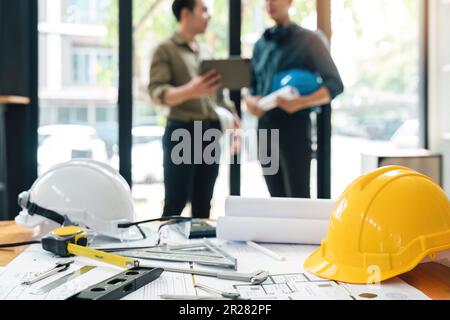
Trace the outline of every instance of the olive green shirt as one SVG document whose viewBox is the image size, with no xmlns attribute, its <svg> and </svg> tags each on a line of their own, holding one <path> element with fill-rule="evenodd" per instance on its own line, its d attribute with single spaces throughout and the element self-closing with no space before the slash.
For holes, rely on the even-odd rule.
<svg viewBox="0 0 450 320">
<path fill-rule="evenodd" d="M 151 99 L 153 103 L 160 106 L 164 106 L 164 95 L 167 89 L 182 86 L 188 83 L 195 77 L 199 75 L 201 62 L 203 60 L 212 58 L 212 54 L 206 46 L 202 44 L 198 44 L 198 51 L 194 51 L 184 39 L 179 34 L 175 33 L 172 37 L 159 45 L 154 54 L 150 71 L 150 82 L 148 88 Z M 205 98 L 187 101 L 177 106 L 170 108 L 169 120 L 190 121 L 218 120 L 218 116 L 215 110 L 218 107 L 223 107 L 236 114 L 235 107 L 223 90 L 219 90 L 215 95 Z"/>
</svg>

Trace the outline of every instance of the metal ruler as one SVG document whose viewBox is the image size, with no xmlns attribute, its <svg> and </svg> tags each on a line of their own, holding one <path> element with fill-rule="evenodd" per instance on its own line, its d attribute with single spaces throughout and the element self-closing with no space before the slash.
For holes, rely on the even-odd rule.
<svg viewBox="0 0 450 320">
<path fill-rule="evenodd" d="M 233 257 L 206 239 L 202 243 L 174 246 L 168 246 L 168 245 L 144 248 L 116 249 L 110 249 L 115 253 L 123 256 L 147 260 L 155 260 L 175 262 L 190 262 L 208 266 L 222 267 L 223 268 L 237 270 L 237 259 Z"/>
<path fill-rule="evenodd" d="M 85 266 L 80 269 L 75 271 L 60 278 L 42 287 L 34 292 L 32 292 L 32 294 L 37 295 L 43 295 L 60 286 L 86 273 L 96 268 L 95 266 Z"/>
</svg>

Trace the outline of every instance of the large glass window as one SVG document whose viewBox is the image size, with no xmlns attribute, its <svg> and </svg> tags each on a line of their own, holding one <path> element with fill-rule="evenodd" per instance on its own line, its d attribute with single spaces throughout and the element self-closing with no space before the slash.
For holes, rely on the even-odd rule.
<svg viewBox="0 0 450 320">
<path fill-rule="evenodd" d="M 332 188 L 334 198 L 340 194 L 345 186 L 361 173 L 361 153 L 420 147 L 419 94 L 419 16 L 420 0 L 332 0 L 332 54 L 345 83 L 346 92 L 333 103 Z M 117 93 L 118 67 L 118 0 L 39 0 L 39 88 L 40 106 L 39 153 L 38 157 L 40 174 L 54 164 L 82 156 L 105 162 L 118 167 Z M 168 110 L 153 105 L 149 99 L 147 89 L 151 59 L 156 46 L 176 30 L 177 24 L 171 10 L 172 0 L 133 0 L 134 31 L 133 84 L 133 134 L 134 142 L 132 150 L 133 193 L 138 214 L 160 216 L 164 198 L 161 137 L 164 131 Z M 246 113 L 244 103 L 243 124 L 245 132 L 254 131 L 254 135 L 248 135 L 242 158 L 241 192 L 243 196 L 269 196 L 255 152 L 257 119 Z M 273 25 L 265 11 L 265 0 L 242 0 L 242 51 L 244 57 L 251 58 L 254 45 L 266 28 Z M 212 14 L 209 30 L 201 39 L 211 48 L 217 58 L 228 57 L 229 0 L 206 0 Z M 316 0 L 294 1 L 291 15 L 294 22 L 313 30 L 317 28 Z M 223 202 L 229 193 L 229 165 L 223 165 L 216 185 L 212 214 L 216 216 L 223 214 Z M 313 160 L 311 179 L 314 194 L 316 183 L 315 160 Z"/>
<path fill-rule="evenodd" d="M 134 108 L 132 161 L 133 193 L 137 213 L 143 218 L 161 216 L 164 201 L 162 136 L 164 132 L 168 110 L 152 104 L 148 95 L 149 71 L 153 54 L 158 44 L 172 35 L 176 30 L 177 24 L 171 9 L 172 0 L 133 0 L 134 35 L 134 75 L 133 104 Z M 228 56 L 228 10 L 229 2 L 225 0 L 206 0 L 212 17 L 208 31 L 200 40 L 206 43 L 217 58 L 223 58 Z M 218 215 L 217 209 L 223 210 L 223 202 L 229 194 L 229 181 L 228 166 L 221 166 L 220 175 L 216 184 L 215 193 L 213 201 L 212 215 Z"/>
<path fill-rule="evenodd" d="M 68 23 L 80 24 L 81 23 L 92 23 L 96 24 L 99 23 L 103 23 L 105 18 L 108 16 L 109 12 L 108 11 L 112 0 L 62 0 L 62 8 L 63 20 Z"/>
<path fill-rule="evenodd" d="M 87 48 L 74 46 L 72 49 L 72 83 L 78 85 L 110 85 L 108 86 L 116 85 L 117 81 L 117 77 L 113 74 L 114 66 L 117 60 L 113 50 L 106 49 L 102 47 Z"/>
<path fill-rule="evenodd" d="M 442 134 L 446 134 L 446 141 L 450 140 L 450 110 L 449 106 L 450 96 L 450 91 L 448 88 L 450 81 L 450 44 L 447 40 L 447 33 L 450 29 L 450 1 L 444 0 L 440 0 L 436 2 L 432 8 L 435 8 L 436 14 L 434 15 L 436 27 L 435 28 L 437 35 L 434 41 L 434 53 L 438 62 L 430 67 L 433 71 L 435 78 L 432 79 L 434 86 L 433 94 L 436 100 L 436 109 L 439 120 L 436 119 L 438 124 L 436 127 L 431 129 L 438 132 L 440 139 Z M 446 179 L 447 185 L 450 185 L 450 179 Z M 450 177 L 450 170 L 446 170 L 448 176 Z"/>
<path fill-rule="evenodd" d="M 343 78 L 346 88 L 345 93 L 334 102 L 332 156 L 333 165 L 332 176 L 334 197 L 338 196 L 349 183 L 361 174 L 361 153 L 385 153 L 394 150 L 416 148 L 420 147 L 419 98 L 419 55 L 420 49 L 419 26 L 420 0 L 332 0 L 332 53 Z"/>
<path fill-rule="evenodd" d="M 89 158 L 117 166 L 117 143 L 118 139 L 117 120 L 117 31 L 111 22 L 117 14 L 117 4 L 112 0 L 39 0 L 39 82 L 40 116 L 38 159 L 38 170 L 40 175 L 56 164 L 76 158 Z"/>
</svg>

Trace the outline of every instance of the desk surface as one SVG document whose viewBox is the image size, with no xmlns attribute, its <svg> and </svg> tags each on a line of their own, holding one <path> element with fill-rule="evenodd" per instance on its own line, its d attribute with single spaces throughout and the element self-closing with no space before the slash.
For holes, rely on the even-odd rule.
<svg viewBox="0 0 450 320">
<path fill-rule="evenodd" d="M 450 268 L 436 263 L 428 263 L 426 264 L 422 264 L 412 271 L 400 277 L 405 281 L 435 300 L 450 300 Z M 30 230 L 19 227 L 13 222 L 0 222 L 0 244 L 9 243 L 22 242 L 32 240 L 32 233 Z M 0 250 L 0 266 L 5 266 L 21 253 L 26 248 L 15 248 L 17 249 Z"/>
<path fill-rule="evenodd" d="M 1 96 L 0 94 L 0 104 L 15 104 L 26 105 L 30 104 L 30 100 L 28 97 L 14 96 Z"/>
</svg>

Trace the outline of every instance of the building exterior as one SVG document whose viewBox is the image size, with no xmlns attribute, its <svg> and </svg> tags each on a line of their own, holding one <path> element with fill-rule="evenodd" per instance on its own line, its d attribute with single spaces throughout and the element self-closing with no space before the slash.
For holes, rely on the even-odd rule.
<svg viewBox="0 0 450 320">
<path fill-rule="evenodd" d="M 112 0 L 39 0 L 39 86 L 40 108 L 40 126 L 75 124 L 90 126 L 96 129 L 99 138 L 105 142 L 109 159 L 112 155 L 114 147 L 117 142 L 117 99 L 118 63 L 117 36 L 113 34 L 116 29 L 108 26 L 112 8 Z"/>
</svg>

